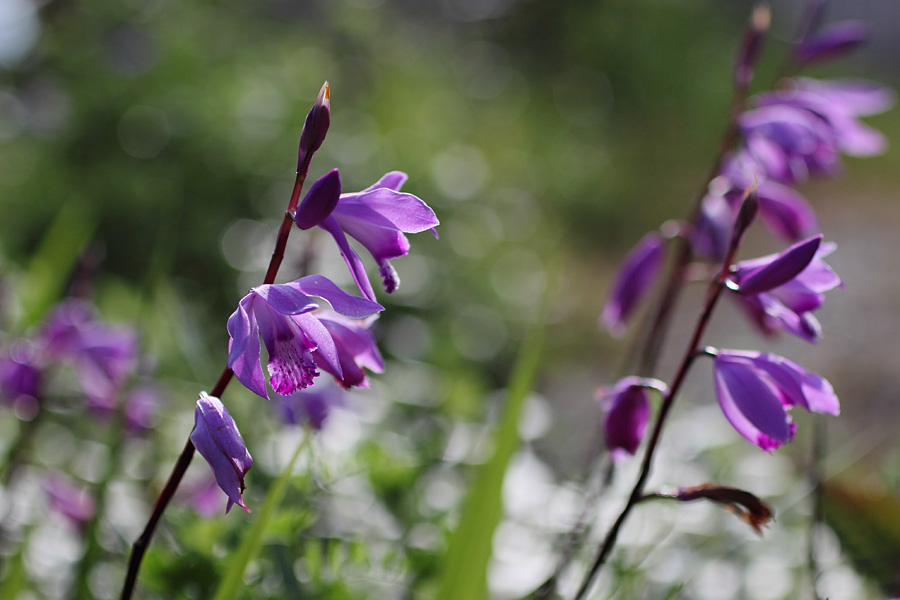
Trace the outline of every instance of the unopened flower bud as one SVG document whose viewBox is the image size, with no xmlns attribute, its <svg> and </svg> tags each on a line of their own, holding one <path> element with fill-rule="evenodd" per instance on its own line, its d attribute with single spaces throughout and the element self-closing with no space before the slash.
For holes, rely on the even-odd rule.
<svg viewBox="0 0 900 600">
<path fill-rule="evenodd" d="M 341 191 L 341 184 L 338 169 L 333 169 L 314 183 L 300 204 L 294 217 L 295 222 L 300 229 L 306 230 L 316 226 L 329 216 L 334 209 L 339 199 Z"/>
<path fill-rule="evenodd" d="M 330 89 L 327 80 L 323 85 L 313 106 L 306 118 L 300 137 L 298 167 L 305 157 L 319 149 L 325 139 L 330 123 Z"/>
<path fill-rule="evenodd" d="M 741 88 L 746 88 L 752 80 L 754 69 L 760 55 L 765 35 L 768 31 L 771 20 L 771 12 L 768 6 L 763 3 L 755 8 L 745 32 L 741 46 L 739 50 L 734 72 L 735 84 Z"/>
</svg>

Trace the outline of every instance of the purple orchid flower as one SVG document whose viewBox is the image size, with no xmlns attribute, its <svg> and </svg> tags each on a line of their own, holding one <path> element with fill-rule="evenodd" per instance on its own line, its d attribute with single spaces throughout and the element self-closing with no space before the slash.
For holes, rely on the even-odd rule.
<svg viewBox="0 0 900 600">
<path fill-rule="evenodd" d="M 823 305 L 825 292 L 842 285 L 840 279 L 822 259 L 836 249 L 834 244 L 822 244 L 820 235 L 793 245 L 782 253 L 740 262 L 736 265 L 729 287 L 738 294 L 742 305 L 758 328 L 768 336 L 779 330 L 784 330 L 813 343 L 822 336 L 821 326 L 812 313 Z"/>
<path fill-rule="evenodd" d="M 812 175 L 835 176 L 840 168 L 840 157 L 834 132 L 830 124 L 803 108 L 784 103 L 770 103 L 745 112 L 738 118 L 738 124 L 744 139 L 746 150 L 760 167 L 759 174 L 786 184 L 802 182 Z"/>
<path fill-rule="evenodd" d="M 312 312 L 320 306 L 311 296 L 318 296 L 328 301 L 336 312 L 344 316 L 362 319 L 384 309 L 375 302 L 346 293 L 325 277 L 314 274 L 286 284 L 269 284 L 255 287 L 240 302 L 238 308 L 229 318 L 227 326 L 230 338 L 228 365 L 240 381 L 250 390 L 264 398 L 268 398 L 265 380 L 260 363 L 260 336 L 265 344 L 269 355 L 268 368 L 272 389 L 283 396 L 310 386 L 321 368 L 343 380 L 344 348 L 339 348 L 334 335 L 319 315 Z"/>
<path fill-rule="evenodd" d="M 347 239 L 347 234 L 360 242 L 372 255 L 379 267 L 386 292 L 391 293 L 399 286 L 399 277 L 389 260 L 408 254 L 410 244 L 404 233 L 417 233 L 430 229 L 437 238 L 436 226 L 440 224 L 432 209 L 416 196 L 398 191 L 408 177 L 405 173 L 393 171 L 386 174 L 375 184 L 357 193 L 341 194 L 337 204 L 329 216 L 318 225 L 333 236 L 357 285 L 365 297 L 374 301 L 375 295 L 358 254 L 351 248 Z"/>
<path fill-rule="evenodd" d="M 619 460 L 635 454 L 643 438 L 650 415 L 650 408 L 648 394 L 648 389 L 655 389 L 665 393 L 666 385 L 659 380 L 635 377 L 626 377 L 611 387 L 598 390 L 596 399 L 606 411 L 604 430 L 606 445 L 615 461 Z"/>
<path fill-rule="evenodd" d="M 81 300 L 69 300 L 60 304 L 49 317 L 41 334 L 40 338 L 50 360 L 56 360 L 70 365 L 77 376 L 90 406 L 101 411 L 109 411 L 114 409 L 119 391 L 136 366 L 138 351 L 138 337 L 135 331 L 121 327 L 111 327 L 98 321 L 91 306 Z"/>
<path fill-rule="evenodd" d="M 662 264 L 665 254 L 665 240 L 659 233 L 654 231 L 645 235 L 625 258 L 616 277 L 610 296 L 602 313 L 601 320 L 613 337 L 623 337 L 628 322 L 640 302 L 652 286 Z"/>
<path fill-rule="evenodd" d="M 715 357 L 714 376 L 718 401 L 726 417 L 741 435 L 765 451 L 771 451 L 792 440 L 795 432 L 795 425 L 792 421 L 789 412 L 792 407 L 798 405 L 810 412 L 822 413 L 835 415 L 839 414 L 839 402 L 829 382 L 819 376 L 780 356 L 760 352 L 720 350 Z"/>
<path fill-rule="evenodd" d="M 791 80 L 791 88 L 758 95 L 758 103 L 761 108 L 780 106 L 804 111 L 825 125 L 831 137 L 831 145 L 840 153 L 852 156 L 864 157 L 882 154 L 887 149 L 887 140 L 880 132 L 864 124 L 858 117 L 884 111 L 894 103 L 894 95 L 885 88 L 864 82 L 854 81 L 821 81 L 805 78 Z"/>
<path fill-rule="evenodd" d="M 302 425 L 307 423 L 315 430 L 321 430 L 327 417 L 335 407 L 344 405 L 344 395 L 341 389 L 336 385 L 329 383 L 327 384 L 316 384 L 310 389 L 294 393 L 289 396 L 276 396 L 275 401 L 282 421 L 288 425 Z"/>
<path fill-rule="evenodd" d="M 195 410 L 195 426 L 190 438 L 196 449 L 210 465 L 220 488 L 228 497 L 226 515 L 235 503 L 246 511 L 250 512 L 243 499 L 242 494 L 245 488 L 244 477 L 252 465 L 252 459 L 233 419 L 218 398 L 209 395 L 202 391 Z"/>
</svg>

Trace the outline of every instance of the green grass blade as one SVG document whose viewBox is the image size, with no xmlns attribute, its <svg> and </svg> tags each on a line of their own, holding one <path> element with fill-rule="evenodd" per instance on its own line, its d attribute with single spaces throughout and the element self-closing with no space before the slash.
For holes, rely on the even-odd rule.
<svg viewBox="0 0 900 600">
<path fill-rule="evenodd" d="M 29 262 L 25 275 L 19 287 L 21 305 L 24 311 L 22 324 L 26 326 L 35 324 L 53 304 L 62 296 L 73 269 L 84 248 L 91 238 L 96 226 L 94 219 L 81 208 L 73 204 L 67 204 L 60 209 L 55 220 L 48 228 L 38 248 Z"/>
<path fill-rule="evenodd" d="M 243 576 L 248 564 L 257 557 L 262 547 L 268 528 L 285 493 L 297 460 L 309 443 L 310 433 L 306 432 L 302 441 L 286 467 L 267 494 L 264 503 L 257 513 L 255 519 L 249 526 L 245 533 L 240 546 L 232 555 L 230 560 L 225 568 L 225 574 L 214 596 L 214 600 L 236 600 L 244 589 Z"/>
<path fill-rule="evenodd" d="M 508 388 L 505 408 L 494 437 L 494 454 L 487 462 L 480 466 L 474 483 L 466 499 L 460 523 L 451 537 L 445 566 L 436 600 L 482 600 L 486 595 L 486 581 L 488 564 L 491 556 L 493 534 L 502 516 L 502 487 L 507 467 L 520 442 L 518 428 L 526 396 L 531 391 L 538 370 L 543 347 L 543 327 L 537 326 L 524 343 L 515 364 Z"/>
</svg>

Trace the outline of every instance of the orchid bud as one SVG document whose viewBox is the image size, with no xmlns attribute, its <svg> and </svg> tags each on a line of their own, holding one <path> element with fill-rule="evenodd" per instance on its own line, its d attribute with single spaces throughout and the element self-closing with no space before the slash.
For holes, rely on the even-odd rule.
<svg viewBox="0 0 900 600">
<path fill-rule="evenodd" d="M 327 80 L 323 85 L 312 108 L 307 116 L 301 133 L 299 145 L 298 172 L 300 170 L 299 166 L 308 155 L 318 150 L 324 141 L 330 124 L 330 89 Z"/>
<path fill-rule="evenodd" d="M 762 49 L 763 42 L 771 21 L 771 11 L 767 5 L 761 4 L 755 8 L 745 32 L 738 55 L 734 71 L 735 84 L 740 88 L 747 88 L 752 80 L 754 69 Z"/>
</svg>

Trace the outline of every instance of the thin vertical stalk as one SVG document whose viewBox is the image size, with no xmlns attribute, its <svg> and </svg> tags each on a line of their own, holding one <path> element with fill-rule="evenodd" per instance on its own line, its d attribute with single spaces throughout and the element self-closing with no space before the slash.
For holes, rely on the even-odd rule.
<svg viewBox="0 0 900 600">
<path fill-rule="evenodd" d="M 584 578 L 574 600 L 583 600 L 590 589 L 596 577 L 615 545 L 620 531 L 634 507 L 642 499 L 644 487 L 649 477 L 654 456 L 659 444 L 664 426 L 677 396 L 694 361 L 701 351 L 700 344 L 716 306 L 722 294 L 745 229 L 749 221 L 739 216 L 728 254 L 719 274 L 710 284 L 699 318 L 676 373 L 664 398 L 643 456 L 640 471 L 626 504 L 604 539 L 588 572 Z M 756 198 L 748 198 L 755 193 L 753 185 L 745 194 L 744 205 L 749 201 L 754 203 Z"/>
<path fill-rule="evenodd" d="M 185 445 L 175 464 L 165 486 L 158 497 L 147 523 L 140 537 L 134 542 L 120 599 L 129 600 L 132 596 L 143 557 L 149 545 L 156 528 L 164 512 L 179 486 L 194 456 L 195 448 L 189 436 Z M 293 225 L 293 214 L 297 208 L 312 156 L 314 152 L 305 152 L 298 164 L 298 169 L 289 203 L 277 235 L 274 250 L 262 284 L 270 284 L 274 282 L 284 257 L 284 253 Z M 233 377 L 233 371 L 226 366 L 210 394 L 220 398 Z"/>
</svg>

